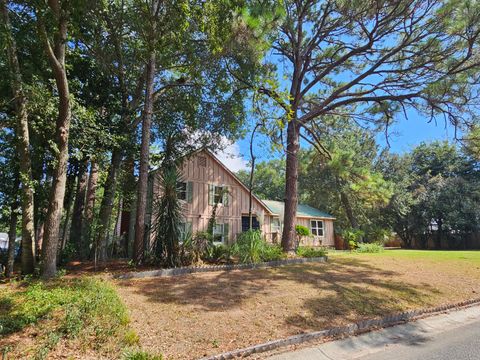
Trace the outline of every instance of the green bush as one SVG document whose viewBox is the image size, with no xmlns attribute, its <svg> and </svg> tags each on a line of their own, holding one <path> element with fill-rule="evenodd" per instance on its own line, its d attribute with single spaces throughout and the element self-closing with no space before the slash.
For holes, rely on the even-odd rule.
<svg viewBox="0 0 480 360">
<path fill-rule="evenodd" d="M 217 245 L 212 243 L 210 246 L 208 246 L 204 254 L 203 255 L 203 260 L 213 263 L 228 262 L 230 262 L 231 254 L 230 256 L 231 250 L 228 246 L 227 246 L 223 244 L 219 244 Z"/>
<path fill-rule="evenodd" d="M 183 266 L 187 266 L 198 263 L 201 259 L 203 260 L 208 257 L 208 253 L 214 245 L 212 236 L 207 232 L 198 232 L 193 236 L 190 234 L 184 235 L 183 242 L 180 246 L 180 261 Z"/>
<path fill-rule="evenodd" d="M 323 257 L 327 255 L 328 251 L 324 248 L 318 248 L 302 247 L 298 247 L 297 251 L 297 255 L 301 257 L 308 258 L 319 257 Z"/>
<path fill-rule="evenodd" d="M 231 247 L 232 255 L 237 257 L 241 263 L 257 263 L 262 260 L 261 256 L 265 243 L 259 230 L 249 230 L 245 232 L 238 235 L 237 240 L 233 246 Z"/>
<path fill-rule="evenodd" d="M 261 232 L 258 230 L 250 230 L 239 235 L 236 242 L 230 249 L 231 255 L 237 257 L 240 263 L 254 263 L 279 260 L 284 258 L 287 256 L 283 252 L 281 246 L 269 244 L 263 239 Z"/>
<path fill-rule="evenodd" d="M 301 225 L 297 225 L 296 224 L 295 229 L 297 236 L 310 236 L 310 229 L 309 231 L 308 227 Z"/>
<path fill-rule="evenodd" d="M 356 252 L 361 253 L 376 253 L 383 252 L 384 250 L 383 246 L 379 244 L 375 243 L 359 243 L 357 248 L 356 251 Z"/>
<path fill-rule="evenodd" d="M 358 229 L 347 229 L 342 232 L 342 236 L 345 242 L 348 246 L 350 250 L 354 250 L 357 246 L 358 242 L 363 238 L 364 234 L 364 232 Z"/>
<path fill-rule="evenodd" d="M 128 329 L 129 320 L 127 310 L 119 298 L 113 286 L 107 282 L 94 278 L 81 278 L 71 279 L 62 278 L 47 282 L 35 281 L 29 282 L 25 281 L 23 286 L 13 291 L 7 291 L 0 295 L 0 336 L 20 331 L 27 326 L 42 320 L 47 321 L 43 327 L 49 333 L 44 336 L 49 339 L 38 351 L 47 357 L 49 351 L 54 348 L 60 339 L 75 339 L 84 346 L 95 350 L 102 349 L 103 344 L 115 341 L 119 344 L 123 344 L 124 336 Z"/>
<path fill-rule="evenodd" d="M 265 244 L 261 256 L 262 261 L 268 262 L 269 261 L 275 261 L 280 260 L 286 258 L 287 254 L 283 252 L 282 246 L 276 245 Z"/>
</svg>

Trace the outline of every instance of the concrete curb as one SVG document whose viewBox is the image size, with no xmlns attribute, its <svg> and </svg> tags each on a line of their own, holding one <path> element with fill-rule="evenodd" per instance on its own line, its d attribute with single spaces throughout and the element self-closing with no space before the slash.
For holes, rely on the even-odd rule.
<svg viewBox="0 0 480 360">
<path fill-rule="evenodd" d="M 365 320 L 342 327 L 336 327 L 320 331 L 297 335 L 282 339 L 275 340 L 265 343 L 231 351 L 220 354 L 202 358 L 201 360 L 223 360 L 244 357 L 292 345 L 299 344 L 332 336 L 354 335 L 363 332 L 370 331 L 374 329 L 392 326 L 397 324 L 414 320 L 448 310 L 465 308 L 476 305 L 480 305 L 480 298 L 476 298 L 452 304 L 439 306 L 434 308 L 414 310 L 405 312 L 388 315 L 382 318 L 378 319 Z"/>
<path fill-rule="evenodd" d="M 186 267 L 163 269 L 139 272 L 131 272 L 117 275 L 113 275 L 113 279 L 128 279 L 152 277 L 167 277 L 183 275 L 195 273 L 208 272 L 230 271 L 237 270 L 247 270 L 254 269 L 278 267 L 293 264 L 300 264 L 314 262 L 326 262 L 328 258 L 325 255 L 324 257 L 304 258 L 287 259 L 253 264 L 220 265 L 215 266 Z"/>
</svg>

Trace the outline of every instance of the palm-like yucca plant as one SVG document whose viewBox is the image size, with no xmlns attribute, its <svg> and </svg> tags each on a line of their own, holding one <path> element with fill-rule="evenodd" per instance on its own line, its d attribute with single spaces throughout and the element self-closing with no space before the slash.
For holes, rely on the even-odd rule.
<svg viewBox="0 0 480 360">
<path fill-rule="evenodd" d="M 178 265 L 178 247 L 180 235 L 179 225 L 182 219 L 181 206 L 177 194 L 177 183 L 180 177 L 180 173 L 175 165 L 165 167 L 161 173 L 160 181 L 163 191 L 158 203 L 157 231 L 156 246 L 156 254 L 159 259 L 164 259 L 168 267 L 174 267 Z"/>
</svg>

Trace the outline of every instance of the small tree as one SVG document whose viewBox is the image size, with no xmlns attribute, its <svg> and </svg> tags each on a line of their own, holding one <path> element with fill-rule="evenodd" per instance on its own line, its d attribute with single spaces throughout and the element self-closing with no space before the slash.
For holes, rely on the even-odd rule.
<svg viewBox="0 0 480 360">
<path fill-rule="evenodd" d="M 159 259 L 165 259 L 167 266 L 174 267 L 178 265 L 178 246 L 180 234 L 179 225 L 182 219 L 181 208 L 177 195 L 177 183 L 180 177 L 178 169 L 173 165 L 170 164 L 162 170 L 160 179 L 163 192 L 158 205 L 157 231 L 156 246 L 156 254 Z"/>
<path fill-rule="evenodd" d="M 297 225 L 295 226 L 296 238 L 296 244 L 295 249 L 297 249 L 298 248 L 302 238 L 305 236 L 310 236 L 310 232 L 308 228 L 308 227 L 301 225 Z"/>
</svg>

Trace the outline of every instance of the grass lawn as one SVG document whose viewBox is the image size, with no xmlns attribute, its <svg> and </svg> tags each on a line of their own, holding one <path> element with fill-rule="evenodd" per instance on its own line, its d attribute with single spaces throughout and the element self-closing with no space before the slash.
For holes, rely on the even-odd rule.
<svg viewBox="0 0 480 360">
<path fill-rule="evenodd" d="M 192 359 L 304 332 L 317 330 L 409 309 L 425 307 L 480 297 L 480 251 L 432 251 L 392 250 L 377 254 L 331 253 L 328 264 L 303 264 L 272 269 L 196 274 L 172 278 L 157 278 L 117 281 L 118 292 L 130 311 L 131 325 L 139 336 L 143 349 L 155 353 L 162 353 L 168 358 Z"/>
</svg>

